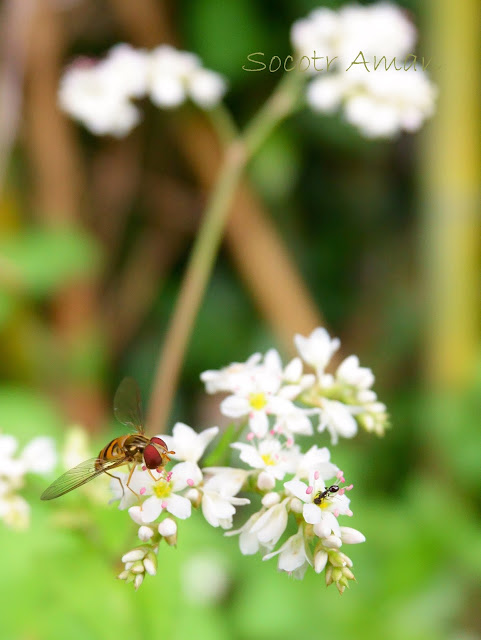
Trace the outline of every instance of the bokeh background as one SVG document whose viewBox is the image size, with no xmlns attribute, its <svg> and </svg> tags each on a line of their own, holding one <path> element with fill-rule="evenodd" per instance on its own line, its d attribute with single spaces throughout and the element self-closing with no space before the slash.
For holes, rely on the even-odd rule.
<svg viewBox="0 0 481 640">
<path fill-rule="evenodd" d="M 390 409 L 392 428 L 383 440 L 363 434 L 336 447 L 332 456 L 355 484 L 353 525 L 365 533 L 368 542 L 352 550 L 357 582 L 342 597 L 314 574 L 297 583 L 257 557 L 241 557 L 236 538 L 224 538 L 197 514 L 181 528 L 178 550 L 165 547 L 159 555 L 159 575 L 147 579 L 138 593 L 116 579 L 119 558 L 135 539 L 135 527 L 115 507 L 95 506 L 79 493 L 58 504 L 38 501 L 46 481 L 34 479 L 24 493 L 32 506 L 31 529 L 17 533 L 0 524 L 0 636 L 6 640 L 182 638 L 276 640 L 306 637 L 349 639 L 474 640 L 481 637 L 481 545 L 480 508 L 481 470 L 480 260 L 480 8 L 476 0 L 417 2 L 402 2 L 420 28 L 420 53 L 433 58 L 430 70 L 440 90 L 437 114 L 421 133 L 391 142 L 367 142 L 340 119 L 302 112 L 280 128 L 251 163 L 190 342 L 173 411 L 167 430 L 177 418 L 200 428 L 218 420 L 215 403 L 204 397 L 198 374 L 275 345 L 289 356 L 292 335 L 322 324 L 342 339 L 344 356 L 355 352 L 377 375 L 376 391 Z M 217 165 L 218 141 L 204 117 L 187 108 L 168 114 L 146 104 L 144 122 L 124 141 L 93 137 L 57 109 L 56 90 L 61 69 L 76 55 L 99 56 L 119 40 L 149 48 L 166 41 L 200 54 L 206 66 L 225 74 L 231 87 L 226 102 L 242 127 L 279 81 L 279 74 L 243 72 L 248 52 L 288 55 L 290 24 L 318 5 L 311 0 L 216 1 L 106 0 L 3 0 L 0 19 L 0 429 L 24 442 L 36 435 L 53 434 L 61 448 L 68 428 L 77 423 L 90 432 L 93 453 L 118 432 L 111 414 L 112 394 L 124 374 L 136 377 L 146 400 L 151 390 L 158 354 Z"/>
</svg>

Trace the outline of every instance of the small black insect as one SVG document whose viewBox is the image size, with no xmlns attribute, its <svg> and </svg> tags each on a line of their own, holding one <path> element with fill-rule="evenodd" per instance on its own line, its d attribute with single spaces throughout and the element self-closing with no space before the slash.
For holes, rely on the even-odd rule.
<svg viewBox="0 0 481 640">
<path fill-rule="evenodd" d="M 337 485 L 332 485 L 323 491 L 319 491 L 316 495 L 313 500 L 314 504 L 319 505 L 323 502 L 323 500 L 331 496 L 331 494 L 337 493 L 339 490 L 339 486 Z"/>
</svg>

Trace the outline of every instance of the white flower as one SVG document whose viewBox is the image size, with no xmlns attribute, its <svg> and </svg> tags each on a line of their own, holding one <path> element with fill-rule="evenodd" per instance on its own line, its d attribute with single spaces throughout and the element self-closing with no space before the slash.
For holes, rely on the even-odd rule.
<svg viewBox="0 0 481 640">
<path fill-rule="evenodd" d="M 295 472 L 296 478 L 300 479 L 304 478 L 307 479 L 312 472 L 318 471 L 321 478 L 325 480 L 334 477 L 339 470 L 337 466 L 330 461 L 330 452 L 327 447 L 319 448 L 315 444 L 303 455 L 298 457 Z"/>
<path fill-rule="evenodd" d="M 360 367 L 358 356 L 352 355 L 343 360 L 337 369 L 336 374 L 336 378 L 340 383 L 354 387 L 355 387 L 359 390 L 365 390 L 370 389 L 374 382 L 374 376 L 370 368 Z"/>
<path fill-rule="evenodd" d="M 303 527 L 301 526 L 296 534 L 290 537 L 279 549 L 264 556 L 262 560 L 267 560 L 279 554 L 278 569 L 287 572 L 297 579 L 302 579 L 309 565 L 313 564 L 312 554 L 305 540 Z"/>
<path fill-rule="evenodd" d="M 297 357 L 290 361 L 284 369 L 279 353 L 274 349 L 270 349 L 264 356 L 262 367 L 281 381 L 282 385 L 278 392 L 279 396 L 283 397 L 289 400 L 294 400 L 303 390 L 312 385 L 315 381 L 315 376 L 311 374 L 303 374 L 302 360 Z"/>
<path fill-rule="evenodd" d="M 291 40 L 294 48 L 298 53 L 299 57 L 304 55 L 310 58 L 315 54 L 319 56 L 334 58 L 338 53 L 338 44 L 340 29 L 340 20 L 339 13 L 326 8 L 318 8 L 313 11 L 305 18 L 299 20 L 294 23 L 291 30 Z M 312 72 L 315 71 L 314 67 L 310 65 L 308 69 Z"/>
<path fill-rule="evenodd" d="M 67 68 L 62 77 L 60 83 L 58 97 L 60 107 L 70 115 L 81 122 L 93 133 L 99 135 L 111 134 L 116 137 L 124 136 L 140 121 L 140 114 L 136 107 L 130 102 L 125 92 L 118 89 L 113 82 L 109 81 L 108 74 L 103 67 L 91 63 L 79 62 Z"/>
<path fill-rule="evenodd" d="M 260 469 L 279 480 L 283 479 L 286 473 L 291 471 L 293 464 L 292 458 L 277 439 L 271 438 L 260 440 L 256 446 L 237 442 L 232 444 L 231 447 L 240 451 L 240 459 L 253 468 Z"/>
<path fill-rule="evenodd" d="M 158 107 L 171 108 L 179 106 L 189 97 L 202 108 L 210 108 L 216 105 L 222 98 L 226 89 L 225 82 L 219 74 L 201 67 L 200 59 L 194 54 L 177 50 L 169 45 L 162 45 L 153 50 L 151 55 L 150 80 L 150 92 L 152 100 Z"/>
<path fill-rule="evenodd" d="M 226 495 L 234 496 L 238 494 L 241 490 L 251 472 L 247 470 L 234 467 L 207 467 L 202 469 L 204 474 L 210 476 L 209 480 L 211 488 L 215 486 Z"/>
<path fill-rule="evenodd" d="M 204 517 L 211 526 L 226 529 L 231 528 L 233 517 L 236 511 L 235 506 L 239 506 L 249 504 L 250 500 L 246 498 L 235 498 L 232 492 L 237 492 L 238 488 L 238 484 L 234 479 L 230 484 L 222 482 L 222 474 L 211 476 L 204 484 L 202 488 L 202 509 Z"/>
<path fill-rule="evenodd" d="M 28 527 L 30 520 L 30 506 L 21 496 L 10 493 L 4 496 L 0 496 L 0 519 L 3 519 L 6 525 L 17 530 L 24 530 Z"/>
<path fill-rule="evenodd" d="M 294 411 L 294 405 L 287 399 L 277 395 L 281 385 L 281 381 L 277 375 L 264 367 L 259 367 L 247 378 L 242 379 L 237 389 L 234 393 L 223 400 L 220 407 L 222 413 L 227 416 L 235 418 L 248 416 L 249 427 L 257 437 L 262 438 L 267 434 L 269 425 L 268 414 L 280 415 Z"/>
<path fill-rule="evenodd" d="M 224 535 L 228 536 L 239 535 L 239 542 L 240 550 L 243 555 L 252 555 L 258 552 L 259 549 L 268 550 L 265 546 L 261 545 L 258 538 L 257 533 L 253 533 L 252 530 L 256 523 L 264 512 L 265 511 L 260 511 L 253 514 L 240 529 L 225 532 Z"/>
<path fill-rule="evenodd" d="M 290 501 L 287 499 L 265 510 L 250 529 L 250 533 L 256 535 L 260 544 L 269 549 L 274 547 L 286 529 L 288 520 L 287 503 Z"/>
<path fill-rule="evenodd" d="M 323 328 L 316 328 L 307 338 L 298 334 L 295 335 L 294 341 L 300 355 L 305 362 L 315 368 L 318 376 L 322 375 L 331 358 L 334 353 L 340 346 L 340 342 L 338 338 L 331 339 L 327 331 Z"/>
<path fill-rule="evenodd" d="M 55 468 L 57 461 L 57 457 L 54 440 L 49 437 L 37 437 L 32 440 L 26 445 L 21 454 L 20 459 L 25 466 L 27 472 L 42 474 L 50 473 Z"/>
<path fill-rule="evenodd" d="M 255 369 L 256 365 L 260 362 L 262 357 L 260 353 L 255 353 L 244 363 L 235 362 L 219 370 L 208 370 L 203 372 L 200 377 L 205 385 L 207 393 L 212 394 L 220 392 L 235 392 L 243 383 L 243 379 L 250 377 Z"/>
<path fill-rule="evenodd" d="M 341 536 L 340 527 L 337 520 L 337 515 L 353 515 L 349 508 L 349 499 L 344 495 L 335 494 L 325 498 L 318 505 L 314 501 L 320 492 L 324 491 L 326 487 L 323 480 L 318 472 L 314 472 L 310 477 L 310 481 L 308 486 L 302 481 L 295 479 L 284 483 L 284 488 L 304 503 L 303 510 L 303 516 L 305 521 L 309 524 L 315 525 L 314 530 L 319 537 L 326 538 L 332 533 L 340 538 Z"/>
<path fill-rule="evenodd" d="M 365 542 L 366 538 L 362 533 L 355 529 L 350 527 L 340 526 L 340 536 L 343 544 L 356 544 L 360 543 Z"/>
<path fill-rule="evenodd" d="M 179 422 L 174 425 L 172 436 L 166 435 L 159 436 L 165 441 L 167 447 L 176 452 L 170 456 L 175 459 L 190 462 L 196 465 L 204 453 L 209 444 L 217 435 L 219 431 L 218 427 L 213 427 L 198 433 L 193 429 L 184 423 Z"/>
<path fill-rule="evenodd" d="M 220 602 L 227 592 L 230 584 L 230 576 L 226 564 L 224 556 L 218 552 L 212 551 L 205 551 L 195 554 L 188 558 L 181 569 L 181 585 L 186 596 L 190 601 L 202 606 L 210 605 Z"/>
<path fill-rule="evenodd" d="M 149 69 L 150 55 L 144 50 L 138 50 L 127 44 L 122 43 L 115 46 L 110 49 L 106 58 L 97 64 L 97 70 L 100 71 L 110 91 L 119 95 L 129 98 L 140 98 L 146 95 L 149 87 Z"/>
<path fill-rule="evenodd" d="M 181 519 L 187 519 L 191 514 L 191 501 L 178 493 L 187 487 L 198 484 L 202 479 L 202 475 L 196 464 L 189 462 L 183 462 L 176 465 L 166 477 L 148 484 L 146 475 L 143 495 L 150 495 L 143 503 L 141 507 L 134 506 L 129 509 L 129 514 L 138 524 L 148 524 L 156 520 L 164 510 Z"/>
<path fill-rule="evenodd" d="M 328 400 L 324 398 L 321 401 L 322 407 L 320 414 L 320 422 L 317 430 L 320 432 L 327 428 L 331 436 L 332 443 L 337 444 L 339 436 L 346 438 L 351 438 L 355 436 L 357 432 L 357 423 L 349 409 L 346 405 L 336 400 Z"/>
</svg>

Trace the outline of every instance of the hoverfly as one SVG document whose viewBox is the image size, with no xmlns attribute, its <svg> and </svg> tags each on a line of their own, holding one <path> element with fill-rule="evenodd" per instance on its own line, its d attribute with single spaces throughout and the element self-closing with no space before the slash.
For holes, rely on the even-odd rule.
<svg viewBox="0 0 481 640">
<path fill-rule="evenodd" d="M 134 493 L 129 484 L 133 473 L 137 465 L 143 463 L 150 474 L 152 469 L 161 470 L 170 459 L 169 455 L 176 452 L 169 451 L 165 442 L 159 437 L 149 438 L 145 435 L 140 392 L 137 384 L 133 378 L 125 378 L 118 387 L 114 400 L 114 414 L 118 421 L 136 432 L 136 433 L 115 438 L 101 450 L 98 456 L 81 463 L 65 473 L 52 483 L 41 495 L 41 500 L 51 500 L 67 493 L 83 485 L 101 474 L 105 473 L 118 480 L 124 490 L 120 478 L 108 472 L 125 464 L 130 464 L 130 471 L 126 486 Z"/>
<path fill-rule="evenodd" d="M 331 494 L 337 493 L 339 490 L 339 486 L 337 485 L 332 485 L 323 491 L 319 491 L 316 495 L 313 500 L 314 504 L 319 505 L 321 505 L 323 501 L 331 496 Z"/>
</svg>

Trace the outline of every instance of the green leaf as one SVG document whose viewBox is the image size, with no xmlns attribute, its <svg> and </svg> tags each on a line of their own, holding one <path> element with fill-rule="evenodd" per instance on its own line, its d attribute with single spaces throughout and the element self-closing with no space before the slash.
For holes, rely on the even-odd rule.
<svg viewBox="0 0 481 640">
<path fill-rule="evenodd" d="M 207 467 L 214 466 L 222 466 L 228 463 L 230 448 L 229 450 L 230 444 L 236 441 L 245 426 L 243 423 L 240 425 L 234 423 L 230 423 L 223 433 L 216 447 L 206 458 L 203 463 L 203 466 Z"/>
<path fill-rule="evenodd" d="M 34 229 L 21 234 L 3 236 L 0 240 L 0 255 L 11 264 L 15 272 L 15 280 L 20 290 L 41 297 L 54 292 L 74 280 L 92 273 L 98 268 L 100 261 L 99 248 L 91 237 L 83 231 L 75 229 Z"/>
</svg>

